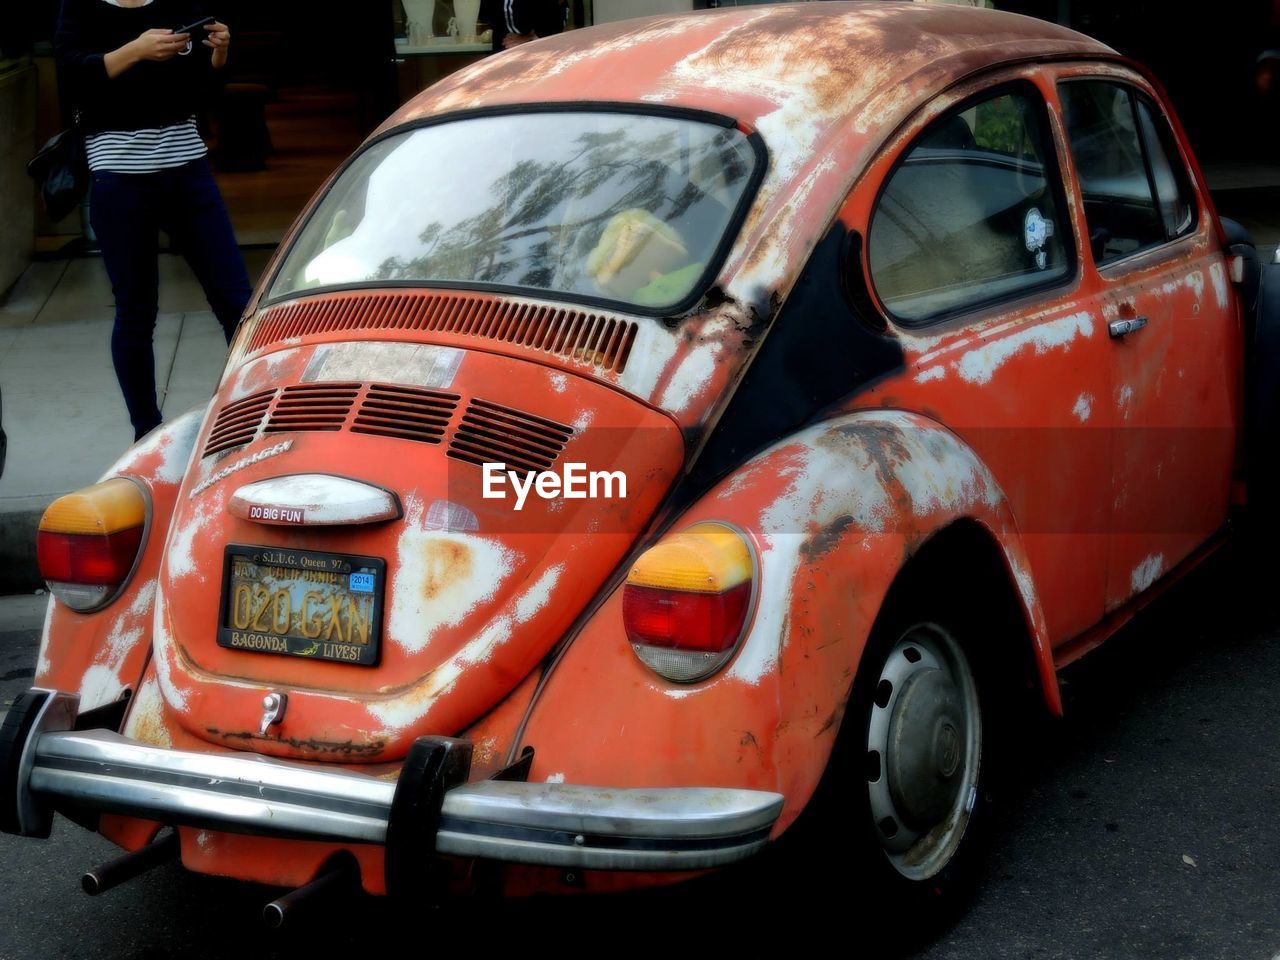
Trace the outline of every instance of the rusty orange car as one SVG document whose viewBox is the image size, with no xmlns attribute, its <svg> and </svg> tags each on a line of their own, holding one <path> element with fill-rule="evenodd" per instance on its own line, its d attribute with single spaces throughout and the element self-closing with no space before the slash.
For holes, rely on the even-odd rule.
<svg viewBox="0 0 1280 960">
<path fill-rule="evenodd" d="M 190 870 L 294 889 L 266 909 L 274 923 L 342 877 L 410 902 L 486 889 L 504 894 L 617 891 L 670 883 L 749 858 L 825 808 L 824 849 L 887 904 L 925 911 L 961 898 L 976 874 L 1005 738 L 1023 708 L 1062 712 L 1057 675 L 1217 548 L 1246 495 L 1258 257 L 1246 233 L 1217 216 L 1185 136 L 1155 78 L 1101 43 L 1051 24 L 994 11 L 909 3 L 828 3 L 756 7 L 629 21 L 524 44 L 440 81 L 392 116 L 322 188 L 281 246 L 245 314 L 211 403 L 155 430 L 90 487 L 54 502 L 39 527 L 39 563 L 52 593 L 33 690 L 12 706 L 0 735 L 0 827 L 47 837 L 55 811 L 106 836 L 127 852 L 84 878 L 94 893 L 175 855 Z"/>
</svg>

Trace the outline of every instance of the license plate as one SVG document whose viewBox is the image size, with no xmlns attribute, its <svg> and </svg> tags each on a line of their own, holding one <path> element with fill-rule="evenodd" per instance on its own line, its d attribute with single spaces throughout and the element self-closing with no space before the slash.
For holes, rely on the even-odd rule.
<svg viewBox="0 0 1280 960">
<path fill-rule="evenodd" d="M 235 545 L 229 545 L 225 552 L 222 610 L 217 642 L 220 646 L 238 650 L 370 666 L 378 662 L 385 572 L 384 559 L 341 554 Z"/>
</svg>

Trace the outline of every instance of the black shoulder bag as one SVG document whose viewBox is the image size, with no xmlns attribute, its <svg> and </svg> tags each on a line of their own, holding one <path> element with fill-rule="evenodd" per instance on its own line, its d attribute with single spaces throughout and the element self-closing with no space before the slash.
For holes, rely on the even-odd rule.
<svg viewBox="0 0 1280 960">
<path fill-rule="evenodd" d="M 87 193 L 90 180 L 83 135 L 80 129 L 80 117 L 78 111 L 71 127 L 58 133 L 44 145 L 27 165 L 27 172 L 39 185 L 42 202 L 49 217 L 55 221 L 61 220 L 79 206 Z"/>
</svg>

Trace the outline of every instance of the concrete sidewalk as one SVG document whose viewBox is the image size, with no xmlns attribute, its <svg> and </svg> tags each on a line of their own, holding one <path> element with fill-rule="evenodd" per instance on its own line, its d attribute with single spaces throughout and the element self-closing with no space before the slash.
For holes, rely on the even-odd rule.
<svg viewBox="0 0 1280 960">
<path fill-rule="evenodd" d="M 3 426 L 9 437 L 8 457 L 0 484 L 0 590 L 38 584 L 34 562 L 34 530 L 45 507 L 54 497 L 94 482 L 132 441 L 132 431 L 109 356 L 114 301 L 101 259 L 91 258 L 33 263 L 0 306 L 0 388 L 3 400 Z M 160 314 L 155 335 L 157 383 L 161 408 L 166 420 L 207 401 L 221 372 L 226 348 L 221 331 L 193 275 L 180 257 L 161 256 Z M 249 250 L 244 255 L 255 281 L 270 255 L 270 250 Z"/>
</svg>

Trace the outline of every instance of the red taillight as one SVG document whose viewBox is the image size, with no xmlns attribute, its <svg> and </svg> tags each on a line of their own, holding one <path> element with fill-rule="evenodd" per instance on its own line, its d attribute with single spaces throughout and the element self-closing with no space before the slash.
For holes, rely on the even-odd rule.
<svg viewBox="0 0 1280 960">
<path fill-rule="evenodd" d="M 624 590 L 624 622 L 630 642 L 636 644 L 709 653 L 720 653 L 733 647 L 739 637 L 751 599 L 751 582 L 745 582 L 723 593 L 692 593 L 629 585 Z"/>
<path fill-rule="evenodd" d="M 637 558 L 627 578 L 623 596 L 623 624 L 634 652 L 648 667 L 669 680 L 688 681 L 705 678 L 729 662 L 746 629 L 755 588 L 755 562 L 749 541 L 737 530 L 722 524 L 703 522 L 664 539 Z"/>
<path fill-rule="evenodd" d="M 126 478 L 114 478 L 54 500 L 42 517 L 37 536 L 37 555 L 40 572 L 59 601 L 78 611 L 92 610 L 110 601 L 129 579 L 143 544 L 148 506 L 146 494 L 140 485 Z"/>
<path fill-rule="evenodd" d="M 101 535 L 66 534 L 41 531 L 37 534 L 37 556 L 41 575 L 45 580 L 75 584 L 117 586 L 122 583 L 132 569 L 142 538 L 144 526 L 137 526 L 117 533 Z"/>
</svg>

